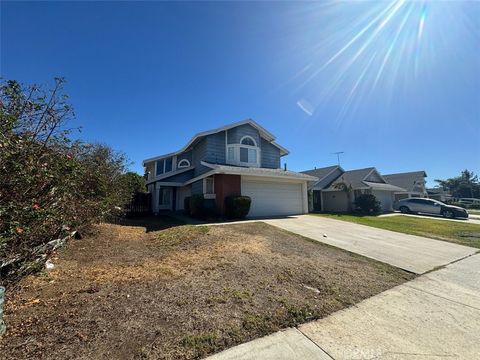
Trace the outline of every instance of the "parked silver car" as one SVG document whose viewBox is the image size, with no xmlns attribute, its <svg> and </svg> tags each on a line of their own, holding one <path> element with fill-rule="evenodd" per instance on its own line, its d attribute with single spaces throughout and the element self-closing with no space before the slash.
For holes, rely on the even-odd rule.
<svg viewBox="0 0 480 360">
<path fill-rule="evenodd" d="M 422 213 L 426 214 L 439 215 L 443 216 L 447 218 L 468 218 L 468 212 L 463 208 L 456 206 L 448 205 L 439 201 L 431 199 L 421 198 L 406 198 L 398 201 L 395 205 L 395 209 L 399 210 L 403 213 Z"/>
</svg>

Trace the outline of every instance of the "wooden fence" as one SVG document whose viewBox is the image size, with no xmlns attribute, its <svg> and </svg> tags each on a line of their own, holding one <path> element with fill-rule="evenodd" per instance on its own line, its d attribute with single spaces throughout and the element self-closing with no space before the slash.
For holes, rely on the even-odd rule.
<svg viewBox="0 0 480 360">
<path fill-rule="evenodd" d="M 150 193 L 136 193 L 133 197 L 131 202 L 125 206 L 126 217 L 132 217 L 149 215 L 151 212 L 151 198 L 152 198 Z"/>
</svg>

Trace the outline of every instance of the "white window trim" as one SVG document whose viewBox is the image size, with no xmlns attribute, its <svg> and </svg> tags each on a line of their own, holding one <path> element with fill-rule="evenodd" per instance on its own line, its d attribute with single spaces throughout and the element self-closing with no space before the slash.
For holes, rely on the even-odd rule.
<svg viewBox="0 0 480 360">
<path fill-rule="evenodd" d="M 254 144 L 254 147 L 258 147 L 257 143 L 254 138 L 248 135 L 244 136 L 240 139 L 240 145 L 247 146 L 253 147 L 251 146 L 253 145 L 250 145 L 242 144 L 243 140 L 247 138 L 251 139 Z"/>
<path fill-rule="evenodd" d="M 155 161 L 155 177 L 159 177 L 167 173 L 173 172 L 174 170 L 174 157 L 169 157 L 161 159 Z M 162 161 L 163 159 L 163 172 L 160 174 L 157 173 L 157 167 L 158 161 Z M 171 159 L 172 161 L 172 165 L 171 170 L 167 172 L 165 171 L 166 167 L 166 163 L 168 159 Z"/>
<path fill-rule="evenodd" d="M 227 144 L 226 149 L 226 153 L 225 157 L 226 159 L 226 163 L 229 164 L 244 166 L 251 167 L 261 167 L 260 161 L 261 157 L 261 151 L 259 146 L 245 145 L 240 143 L 244 138 L 250 138 L 256 144 L 257 144 L 255 140 L 250 136 L 243 136 L 238 144 Z M 240 161 L 240 148 L 252 149 L 256 150 L 256 162 L 244 162 Z M 229 160 L 228 156 L 228 152 L 229 148 L 233 148 L 234 160 Z"/>
<path fill-rule="evenodd" d="M 177 168 L 186 168 L 191 166 L 190 161 L 187 159 L 183 159 L 178 162 Z M 182 165 L 182 163 L 186 163 L 188 165 Z"/>
<path fill-rule="evenodd" d="M 207 177 L 203 178 L 203 194 L 205 199 L 216 199 L 215 188 L 215 180 L 214 176 L 210 176 L 212 177 Z M 207 189 L 207 179 L 211 179 L 212 181 L 212 189 L 213 193 L 209 194 L 208 195 L 206 191 Z"/>
</svg>

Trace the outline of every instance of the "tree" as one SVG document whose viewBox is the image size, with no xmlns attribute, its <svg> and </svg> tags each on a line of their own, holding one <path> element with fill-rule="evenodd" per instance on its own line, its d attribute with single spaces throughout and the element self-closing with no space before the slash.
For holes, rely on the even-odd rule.
<svg viewBox="0 0 480 360">
<path fill-rule="evenodd" d="M 480 198 L 480 183 L 477 175 L 473 172 L 466 169 L 462 171 L 460 176 L 451 178 L 445 180 L 441 180 L 437 179 L 435 181 L 445 190 L 449 191 L 452 196 L 459 198 Z"/>
<path fill-rule="evenodd" d="M 119 185 L 122 190 L 125 194 L 125 196 L 131 198 L 134 194 L 138 193 L 142 193 L 146 192 L 146 182 L 144 177 L 134 172 L 129 171 L 124 174 L 122 174 L 119 180 Z"/>
<path fill-rule="evenodd" d="M 82 230 L 101 220 L 118 206 L 123 206 L 128 199 L 123 191 L 118 191 L 122 175 L 126 172 L 127 162 L 125 155 L 103 144 L 90 144 L 77 141 L 73 141 L 69 138 L 70 130 L 66 126 L 68 121 L 74 117 L 73 109 L 68 103 L 68 97 L 63 91 L 64 79 L 56 78 L 53 88 L 45 90 L 41 86 L 33 85 L 25 87 L 16 81 L 12 80 L 0 82 L 0 277 L 20 269 L 30 269 L 29 264 L 40 255 L 40 259 L 53 249 L 47 246 L 53 240 L 64 237 L 74 230 Z"/>
</svg>

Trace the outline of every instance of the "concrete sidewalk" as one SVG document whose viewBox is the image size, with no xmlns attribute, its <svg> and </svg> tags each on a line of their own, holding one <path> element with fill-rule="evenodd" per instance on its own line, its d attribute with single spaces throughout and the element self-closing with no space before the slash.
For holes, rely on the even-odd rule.
<svg viewBox="0 0 480 360">
<path fill-rule="evenodd" d="M 449 265 L 442 269 L 424 275 L 412 281 L 386 291 L 347 309 L 340 311 L 320 320 L 302 325 L 297 330 L 289 329 L 224 351 L 209 358 L 213 360 L 294 359 L 312 360 L 317 359 L 436 359 L 454 359 L 475 360 L 480 358 L 480 255 L 475 255 Z"/>
<path fill-rule="evenodd" d="M 422 274 L 433 269 L 450 263 L 476 253 L 478 249 L 419 236 L 405 234 L 348 222 L 310 215 L 298 216 L 280 219 L 263 220 L 267 223 L 306 237 L 349 251 L 384 262 L 417 274 Z"/>
</svg>

